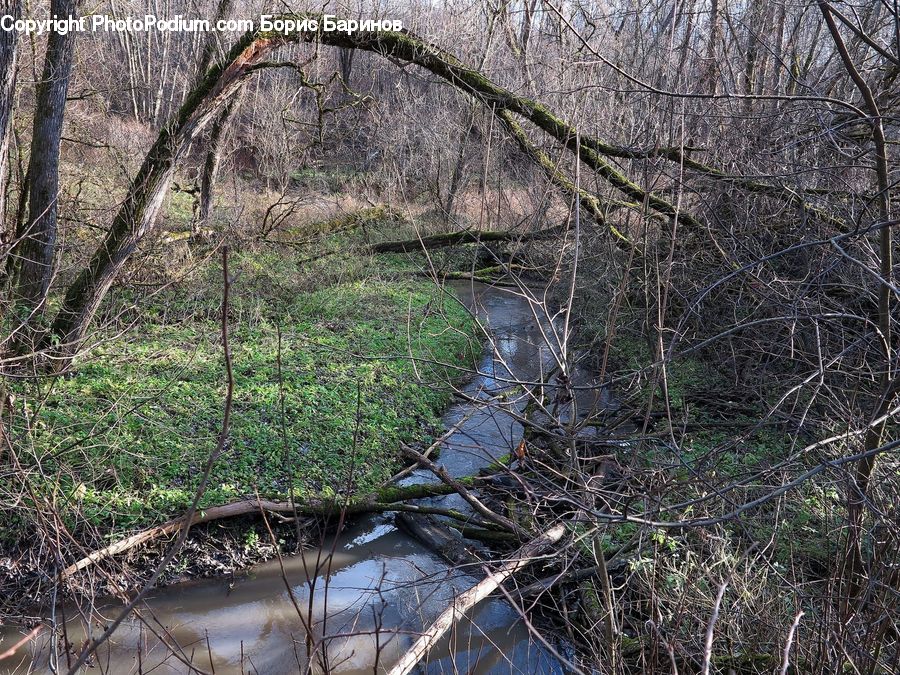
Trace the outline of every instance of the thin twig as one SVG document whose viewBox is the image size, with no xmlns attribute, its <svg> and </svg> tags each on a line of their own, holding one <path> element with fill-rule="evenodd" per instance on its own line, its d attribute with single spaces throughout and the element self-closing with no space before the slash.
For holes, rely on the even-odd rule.
<svg viewBox="0 0 900 675">
<path fill-rule="evenodd" d="M 717 595 L 706 633 L 704 649 L 704 658 L 703 662 L 702 675 L 709 675 L 714 637 L 714 629 L 719 617 L 720 609 L 723 598 L 729 582 L 727 580 L 720 585 Z"/>
<path fill-rule="evenodd" d="M 790 662 L 790 653 L 798 626 L 805 613 L 801 609 L 795 617 L 788 634 L 787 639 L 783 653 L 783 659 L 781 671 L 780 670 L 781 675 L 787 675 Z"/>
</svg>

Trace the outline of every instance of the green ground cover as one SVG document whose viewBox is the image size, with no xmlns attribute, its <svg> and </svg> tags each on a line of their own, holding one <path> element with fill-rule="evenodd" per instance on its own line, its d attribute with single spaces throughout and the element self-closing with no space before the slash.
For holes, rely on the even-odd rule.
<svg viewBox="0 0 900 675">
<path fill-rule="evenodd" d="M 301 274 L 284 253 L 232 253 L 233 280 L 230 319 L 235 382 L 234 409 L 227 450 L 214 468 L 204 506 L 254 494 L 278 497 L 293 491 L 301 496 L 367 492 L 388 478 L 399 465 L 398 444 L 428 441 L 449 398 L 445 380 L 458 373 L 439 364 L 467 364 L 480 349 L 466 311 L 426 281 L 389 276 L 386 261 L 359 262 L 347 278 L 336 272 L 322 288 L 308 272 Z M 23 381 L 13 386 L 20 403 L 10 426 L 33 486 L 60 506 L 73 522 L 117 529 L 147 524 L 176 514 L 189 503 L 220 428 L 226 387 L 219 321 L 221 294 L 220 270 L 217 258 L 196 271 L 189 279 L 148 299 L 124 289 L 112 300 L 108 316 L 122 308 L 131 325 L 111 333 L 67 377 Z"/>
<path fill-rule="evenodd" d="M 742 487 L 730 493 L 734 504 L 751 501 L 771 489 L 765 480 L 748 480 L 782 464 L 785 459 L 808 442 L 779 423 L 779 418 L 768 416 L 768 410 L 777 400 L 733 402 L 729 397 L 734 385 L 706 358 L 688 357 L 675 360 L 667 366 L 667 384 L 674 429 L 668 431 L 666 419 L 658 420 L 649 434 L 658 440 L 644 444 L 640 460 L 647 468 L 666 467 L 672 477 L 685 487 L 682 491 L 671 490 L 669 497 L 675 504 L 700 496 L 694 493 L 699 475 L 707 481 L 698 492 L 709 491 L 714 484 L 723 489 L 735 482 L 742 482 Z M 838 541 L 833 537 L 835 508 L 841 498 L 830 481 L 809 481 L 796 491 L 794 500 L 762 506 L 756 513 L 767 515 L 755 519 L 747 526 L 761 541 L 772 540 L 775 561 L 786 564 L 799 556 L 811 566 L 823 566 L 837 554 Z M 648 374 L 633 393 L 637 405 L 646 406 L 652 389 L 649 365 L 653 359 L 645 341 L 631 337 L 619 337 L 612 350 L 612 359 L 619 367 L 635 370 L 645 369 Z M 789 468 L 794 471 L 814 465 L 821 460 L 801 454 Z M 662 387 L 655 390 L 655 408 L 664 411 Z M 784 478 L 777 470 L 766 480 L 775 485 Z M 669 443 L 672 434 L 677 441 L 677 448 Z"/>
</svg>

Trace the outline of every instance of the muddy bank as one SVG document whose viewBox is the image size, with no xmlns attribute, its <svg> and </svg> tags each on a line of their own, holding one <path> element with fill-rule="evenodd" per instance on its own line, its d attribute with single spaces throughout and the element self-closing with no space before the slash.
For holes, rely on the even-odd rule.
<svg viewBox="0 0 900 675">
<path fill-rule="evenodd" d="M 394 528 L 389 518 L 384 517 L 351 526 L 342 536 L 329 564 L 314 551 L 284 560 L 284 577 L 279 563 L 271 560 L 235 577 L 190 582 L 156 590 L 141 611 L 144 620 L 129 620 L 94 660 L 95 672 L 122 673 L 154 668 L 157 673 L 191 672 L 185 661 L 201 671 L 223 673 L 294 673 L 307 662 L 306 630 L 291 599 L 292 595 L 305 619 L 311 615 L 310 628 L 319 646 L 312 659 L 335 673 L 371 673 L 377 665 L 388 665 L 397 659 L 420 628 L 444 608 L 455 594 L 473 584 L 473 578 L 449 568 L 428 550 Z M 452 672 L 453 664 L 462 672 L 561 672 L 547 652 L 534 643 L 515 610 L 503 600 L 491 599 L 479 606 L 470 621 L 464 622 L 434 650 L 427 672 Z M 108 601 L 97 607 L 89 627 L 79 618 L 68 619 L 66 641 L 76 650 L 87 636 L 96 636 L 122 605 Z M 31 664 L 40 672 L 50 672 L 51 661 L 64 667 L 67 657 L 61 635 L 53 652 L 49 632 L 35 640 L 35 651 L 18 658 L 20 668 Z M 17 672 L 13 663 L 4 663 L 4 672 Z"/>
</svg>

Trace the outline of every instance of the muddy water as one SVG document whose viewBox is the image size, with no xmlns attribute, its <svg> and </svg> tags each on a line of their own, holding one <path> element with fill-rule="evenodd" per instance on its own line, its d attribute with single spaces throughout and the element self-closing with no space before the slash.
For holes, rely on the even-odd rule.
<svg viewBox="0 0 900 675">
<path fill-rule="evenodd" d="M 385 672 L 412 642 L 417 631 L 430 624 L 456 594 L 476 583 L 477 577 L 449 569 L 447 564 L 410 536 L 396 529 L 389 515 L 361 518 L 337 538 L 328 570 L 316 570 L 318 550 L 284 560 L 284 576 L 277 562 L 265 563 L 232 580 L 203 580 L 157 589 L 140 609 L 144 621 L 127 621 L 99 653 L 91 673 L 295 673 L 308 662 L 307 635 L 311 632 L 320 648 L 313 656 L 317 671 L 349 674 Z M 485 600 L 432 651 L 424 673 L 561 673 L 565 670 L 546 647 L 534 638 L 514 608 L 502 599 Z M 494 343 L 485 350 L 479 369 L 482 374 L 465 386 L 472 398 L 484 400 L 504 394 L 510 373 L 525 380 L 536 380 L 547 366 L 549 354 L 526 301 L 506 291 L 460 282 L 454 290 L 490 326 Z M 455 476 L 468 475 L 514 448 L 523 432 L 518 422 L 495 407 L 466 402 L 453 405 L 445 415 L 446 426 L 460 425 L 443 446 L 440 462 Z M 29 651 L 3 662 L 0 672 L 66 672 L 65 651 L 45 634 Z M 121 608 L 113 601 L 100 609 L 87 625 L 77 617 L 66 622 L 69 642 L 78 645 L 88 636 L 96 637 Z M 18 630 L 0 628 L 0 653 L 20 637 Z M 419 471 L 405 480 L 414 482 L 434 480 Z M 455 495 L 440 500 L 446 505 L 465 507 Z"/>
</svg>

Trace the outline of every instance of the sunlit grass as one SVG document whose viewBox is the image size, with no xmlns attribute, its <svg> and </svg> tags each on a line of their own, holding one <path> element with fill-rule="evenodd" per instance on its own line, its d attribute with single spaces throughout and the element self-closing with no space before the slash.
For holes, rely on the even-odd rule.
<svg viewBox="0 0 900 675">
<path fill-rule="evenodd" d="M 428 440 L 449 398 L 445 380 L 454 374 L 438 363 L 457 364 L 471 361 L 473 327 L 464 309 L 426 281 L 356 279 L 305 292 L 287 259 L 269 254 L 234 255 L 230 322 L 235 384 L 233 417 L 226 451 L 214 467 L 204 505 L 255 494 L 284 497 L 291 489 L 300 495 L 368 492 L 388 478 L 397 467 L 399 444 Z M 221 426 L 226 385 L 219 321 L 221 289 L 217 283 L 217 261 L 182 286 L 138 302 L 137 322 L 122 334 L 104 342 L 79 363 L 72 376 L 19 385 L 16 391 L 31 413 L 15 418 L 12 431 L 30 450 L 22 456 L 41 470 L 31 478 L 66 507 L 96 525 L 129 526 L 171 516 L 189 503 Z M 122 293 L 112 301 L 125 305 L 136 300 L 132 293 Z M 417 360 L 418 382 L 410 355 Z"/>
</svg>

